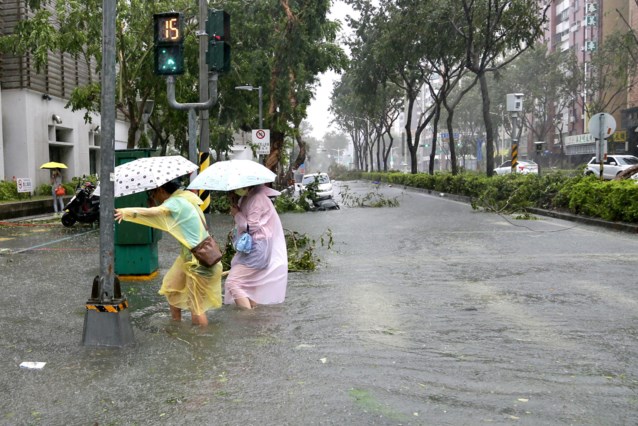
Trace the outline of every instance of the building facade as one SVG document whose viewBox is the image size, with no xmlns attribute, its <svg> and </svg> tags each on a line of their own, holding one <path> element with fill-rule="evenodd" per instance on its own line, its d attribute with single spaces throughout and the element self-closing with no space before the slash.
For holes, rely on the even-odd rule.
<svg viewBox="0 0 638 426">
<path fill-rule="evenodd" d="M 628 24 L 632 28 L 638 28 L 637 8 L 634 0 L 552 0 L 548 12 L 548 25 L 545 35 L 545 42 L 550 52 L 573 50 L 584 72 L 586 83 L 590 70 L 591 55 L 598 49 L 605 38 L 617 31 L 628 31 Z M 577 103 L 579 107 L 572 110 L 557 111 L 562 127 L 562 134 L 557 134 L 546 143 L 550 152 L 557 153 L 562 149 L 565 155 L 574 158 L 577 164 L 595 155 L 595 140 L 588 132 L 589 123 L 585 109 L 590 101 L 585 90 L 575 94 L 579 99 Z M 627 116 L 638 104 L 638 92 L 629 89 L 621 90 L 628 82 L 617 82 L 617 88 L 609 92 L 621 91 L 614 95 L 608 109 L 617 122 L 617 132 L 608 144 L 608 152 L 621 153 L 636 153 L 635 147 L 629 142 L 630 134 L 628 127 L 631 121 Z"/>
<path fill-rule="evenodd" d="M 49 52 L 47 65 L 38 71 L 30 54 L 22 56 L 0 55 L 0 160 L 0 180 L 10 180 L 18 178 L 30 178 L 34 186 L 49 182 L 49 172 L 38 167 L 48 161 L 62 162 L 69 167 L 63 171 L 64 182 L 73 177 L 100 173 L 100 149 L 103 143 L 100 137 L 100 115 L 92 115 L 90 123 L 85 122 L 83 110 L 73 112 L 66 106 L 73 89 L 98 81 L 100 77 L 95 73 L 96 65 L 95 60 L 86 61 L 68 54 Z M 0 35 L 11 34 L 18 22 L 31 16 L 26 0 L 2 0 L 0 4 Z M 116 120 L 114 149 L 126 149 L 128 125 L 122 120 Z"/>
</svg>

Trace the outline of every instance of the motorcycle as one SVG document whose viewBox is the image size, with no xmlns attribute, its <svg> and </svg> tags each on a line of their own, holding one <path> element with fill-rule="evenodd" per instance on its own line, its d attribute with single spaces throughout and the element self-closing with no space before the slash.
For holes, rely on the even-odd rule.
<svg viewBox="0 0 638 426">
<path fill-rule="evenodd" d="M 61 218 L 62 224 L 66 227 L 72 227 L 76 222 L 92 224 L 94 222 L 99 221 L 99 196 L 94 194 L 96 187 L 92 182 L 88 181 L 79 184 L 74 195 L 64 208 L 64 212 Z"/>
</svg>

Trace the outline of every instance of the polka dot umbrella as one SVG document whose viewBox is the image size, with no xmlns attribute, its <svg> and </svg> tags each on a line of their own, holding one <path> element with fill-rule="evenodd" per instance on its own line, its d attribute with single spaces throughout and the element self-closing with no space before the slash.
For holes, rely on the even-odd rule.
<svg viewBox="0 0 638 426">
<path fill-rule="evenodd" d="M 174 179 L 197 170 L 198 166 L 180 155 L 173 156 L 153 157 L 142 158 L 117 166 L 114 171 L 114 196 L 119 197 L 145 191 L 156 188 Z"/>
</svg>

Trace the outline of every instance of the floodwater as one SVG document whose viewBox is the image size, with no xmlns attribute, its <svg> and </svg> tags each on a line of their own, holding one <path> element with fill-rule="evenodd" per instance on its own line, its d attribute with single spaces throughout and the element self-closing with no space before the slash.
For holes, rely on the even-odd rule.
<svg viewBox="0 0 638 426">
<path fill-rule="evenodd" d="M 634 277 L 638 237 L 548 218 L 527 222 L 471 210 L 468 204 L 385 186 L 382 193 L 399 201 L 400 207 L 349 208 L 333 211 L 281 215 L 284 228 L 306 233 L 317 240 L 316 253 L 321 260 L 317 272 L 290 273 L 286 303 L 244 312 L 228 305 L 208 314 L 210 325 L 204 329 L 192 327 L 187 314 L 183 323 L 171 323 L 165 299 L 157 294 L 162 278 L 177 253 L 177 244 L 169 235 L 160 240 L 160 277 L 147 282 L 125 282 L 123 289 L 128 298 L 136 344 L 125 348 L 88 348 L 81 345 L 85 304 L 93 277 L 99 273 L 98 233 L 87 233 L 38 250 L 0 257 L 2 298 L 0 302 L 0 424 L 143 425 L 159 424 L 246 425 L 455 425 L 478 424 L 608 425 L 638 424 L 638 313 L 638 291 Z M 213 216 L 214 235 L 225 235 L 230 225 L 229 217 Z M 18 368 L 22 361 L 46 361 L 41 371 Z M 365 183 L 348 183 L 350 190 L 363 195 L 373 189 Z M 331 230 L 335 245 L 329 249 L 318 242 Z"/>
</svg>

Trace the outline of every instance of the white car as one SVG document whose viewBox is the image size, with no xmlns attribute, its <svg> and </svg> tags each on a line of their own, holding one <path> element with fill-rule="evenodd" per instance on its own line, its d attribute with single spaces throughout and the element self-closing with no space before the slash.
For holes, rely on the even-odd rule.
<svg viewBox="0 0 638 426">
<path fill-rule="evenodd" d="M 534 161 L 528 160 L 519 160 L 517 163 L 517 168 L 516 173 L 524 174 L 528 174 L 532 173 L 534 174 L 538 174 L 538 165 Z M 503 175 L 511 173 L 511 159 L 502 163 L 502 164 L 493 170 L 498 175 Z"/>
<path fill-rule="evenodd" d="M 332 198 L 333 194 L 333 186 L 331 181 L 329 177 L 326 173 L 315 173 L 311 174 L 307 174 L 303 176 L 301 184 L 301 189 L 305 191 L 306 186 L 316 181 L 318 184 L 316 193 L 319 199 L 328 198 Z"/>
<path fill-rule="evenodd" d="M 607 155 L 606 159 L 603 162 L 603 179 L 612 180 L 621 172 L 635 165 L 638 165 L 638 157 L 631 155 Z M 594 156 L 587 165 L 584 171 L 585 175 L 591 175 L 600 176 L 600 165 Z"/>
</svg>

